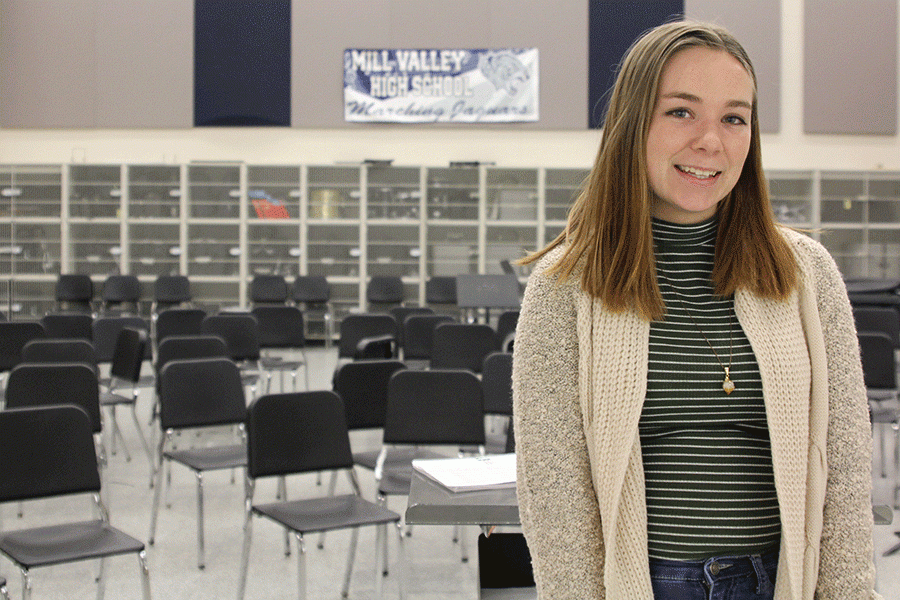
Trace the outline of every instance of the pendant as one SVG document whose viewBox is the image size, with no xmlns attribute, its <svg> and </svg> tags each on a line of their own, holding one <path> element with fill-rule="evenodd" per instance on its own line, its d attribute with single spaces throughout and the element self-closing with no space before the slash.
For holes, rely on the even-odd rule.
<svg viewBox="0 0 900 600">
<path fill-rule="evenodd" d="M 724 368 L 725 374 L 725 378 L 722 384 L 722 387 L 726 394 L 730 395 L 735 389 L 735 384 L 730 380 L 730 376 L 729 374 L 730 368 L 726 367 Z"/>
</svg>

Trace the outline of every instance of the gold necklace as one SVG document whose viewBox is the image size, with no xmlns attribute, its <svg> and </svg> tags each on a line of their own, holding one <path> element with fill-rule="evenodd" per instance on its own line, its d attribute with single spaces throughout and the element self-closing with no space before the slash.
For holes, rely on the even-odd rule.
<svg viewBox="0 0 900 600">
<path fill-rule="evenodd" d="M 727 368 L 723 363 L 715 349 L 681 298 L 680 294 L 674 286 L 669 281 L 665 274 L 658 270 L 659 274 L 672 291 L 674 296 L 690 319 L 694 326 L 701 335 L 713 353 L 720 366 L 724 371 L 725 375 L 722 385 L 722 388 L 728 396 L 734 391 L 735 385 L 730 378 L 730 371 L 732 363 L 733 353 L 733 312 L 729 312 L 729 362 Z"/>
</svg>

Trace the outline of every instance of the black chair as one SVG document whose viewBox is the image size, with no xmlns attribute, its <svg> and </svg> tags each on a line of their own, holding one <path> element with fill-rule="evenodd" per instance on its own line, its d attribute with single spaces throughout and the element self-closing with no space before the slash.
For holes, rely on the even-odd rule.
<svg viewBox="0 0 900 600">
<path fill-rule="evenodd" d="M 869 331 L 882 332 L 886 334 L 890 337 L 895 350 L 900 350 L 900 312 L 892 308 L 884 306 L 866 305 L 853 306 L 853 314 L 857 330 L 860 331 Z"/>
<path fill-rule="evenodd" d="M 101 312 L 108 314 L 140 314 L 141 285 L 137 277 L 133 275 L 116 274 L 118 275 L 110 275 L 104 280 L 101 291 Z"/>
<path fill-rule="evenodd" d="M 280 275 L 266 274 L 258 274 L 253 277 L 250 287 L 250 299 L 253 306 L 266 305 L 283 305 L 287 303 L 289 295 L 289 291 L 288 286 L 284 277 Z"/>
<path fill-rule="evenodd" d="M 434 314 L 434 310 L 430 307 L 418 306 L 398 306 L 390 309 L 389 312 L 395 319 L 397 326 L 397 330 L 396 337 L 398 349 L 402 352 L 404 344 L 404 336 L 403 328 L 405 319 L 410 316 L 418 314 Z"/>
<path fill-rule="evenodd" d="M 333 391 L 341 397 L 346 412 L 347 426 L 350 431 L 380 429 L 384 427 L 388 390 L 388 383 L 395 372 L 407 368 L 401 360 L 375 360 L 355 361 L 344 364 L 337 371 L 333 380 Z M 355 451 L 353 455 L 355 463 L 370 469 L 374 469 L 380 449 Z"/>
<path fill-rule="evenodd" d="M 146 332 L 149 337 L 150 323 L 142 317 L 133 315 L 103 315 L 94 319 L 92 326 L 92 340 L 96 350 L 98 363 L 103 364 L 112 362 L 120 332 L 125 328 L 137 329 Z M 148 346 L 145 350 L 145 360 L 152 360 L 152 349 Z M 142 386 L 152 385 L 152 379 L 148 379 L 142 382 Z"/>
<path fill-rule="evenodd" d="M 402 305 L 405 299 L 405 292 L 404 285 L 401 278 L 396 276 L 372 276 L 366 287 L 366 298 L 369 311 L 377 309 L 388 310 L 392 307 L 398 305 Z"/>
<path fill-rule="evenodd" d="M 55 294 L 57 310 L 68 312 L 81 312 L 89 314 L 94 313 L 94 283 L 88 274 L 60 274 L 57 279 Z"/>
<path fill-rule="evenodd" d="M 430 364 L 432 354 L 434 329 L 440 324 L 456 322 L 454 318 L 448 315 L 433 314 L 435 315 L 412 315 L 406 318 L 403 325 L 404 335 L 404 352 L 403 357 L 408 366 L 412 368 L 427 368 Z"/>
<path fill-rule="evenodd" d="M 202 333 L 208 335 L 216 335 L 225 340 L 229 355 L 240 367 L 244 384 L 250 388 L 252 397 L 256 397 L 258 384 L 261 376 L 261 349 L 259 337 L 259 325 L 257 319 L 251 313 L 241 312 L 221 313 L 205 317 L 201 325 Z"/>
<path fill-rule="evenodd" d="M 168 309 L 189 306 L 193 299 L 190 285 L 190 281 L 188 277 L 184 275 L 159 275 L 154 282 L 154 290 L 151 311 L 154 315 L 161 311 Z"/>
<path fill-rule="evenodd" d="M 476 373 L 481 373 L 485 357 L 496 349 L 496 335 L 494 329 L 488 325 L 475 323 L 443 323 L 436 326 L 433 333 L 432 344 L 431 369 L 468 369 Z"/>
<path fill-rule="evenodd" d="M 404 461 L 403 465 L 390 461 L 391 446 L 412 448 L 434 446 L 452 447 L 457 454 L 460 447 L 483 447 L 485 443 L 483 394 L 480 381 L 474 373 L 466 369 L 422 370 L 405 369 L 396 372 L 389 381 L 382 447 L 375 465 L 375 473 L 380 495 L 408 494 L 412 465 Z"/>
<path fill-rule="evenodd" d="M 154 343 L 157 348 L 165 338 L 176 335 L 198 335 L 202 333 L 202 321 L 207 315 L 206 311 L 200 308 L 184 307 L 165 309 L 157 313 L 153 323 L 154 331 Z"/>
<path fill-rule="evenodd" d="M 9 375 L 6 391 L 6 408 L 28 408 L 66 404 L 73 404 L 81 408 L 90 418 L 93 433 L 99 448 L 100 465 L 106 465 L 106 453 L 102 438 L 102 419 L 99 399 L 100 387 L 96 368 L 90 364 L 79 362 L 66 362 L 64 363 L 21 363 L 12 369 Z"/>
<path fill-rule="evenodd" d="M 171 446 L 176 431 L 198 430 L 224 426 L 243 426 L 246 415 L 246 405 L 240 373 L 236 364 L 228 358 L 205 358 L 169 361 L 160 372 L 159 390 L 161 438 L 157 448 L 157 474 L 148 543 L 154 545 L 162 482 L 163 461 L 176 462 L 189 468 L 196 474 L 198 501 L 198 568 L 205 569 L 203 472 L 242 467 L 246 465 L 246 451 L 243 441 L 229 444 L 166 449 L 167 444 Z"/>
<path fill-rule="evenodd" d="M 282 375 L 286 371 L 291 373 L 293 391 L 297 391 L 296 382 L 299 369 L 303 367 L 305 378 L 305 389 L 309 389 L 308 363 L 306 353 L 305 323 L 302 311 L 293 305 L 269 305 L 255 306 L 250 313 L 256 318 L 258 326 L 258 338 L 261 351 L 260 364 L 266 375 L 266 384 L 265 393 L 269 393 L 271 389 L 272 372 L 278 370 Z M 270 354 L 274 351 L 292 351 L 301 353 L 299 359 L 285 360 L 284 357 Z M 281 392 L 286 391 L 282 379 Z"/>
<path fill-rule="evenodd" d="M 45 329 L 48 338 L 85 339 L 92 340 L 93 316 L 89 313 L 61 312 L 45 314 L 40 320 Z"/>
<path fill-rule="evenodd" d="M 900 425 L 900 408 L 897 404 L 897 389 L 896 356 L 892 341 L 888 335 L 882 332 L 857 331 L 857 336 L 859 341 L 863 372 L 869 402 L 871 421 L 875 424 L 881 425 L 880 440 L 881 477 L 887 477 L 885 443 L 888 432 Z M 895 453 L 894 474 L 900 467 L 896 462 L 897 453 Z M 899 429 L 895 443 L 900 443 L 900 431 Z"/>
<path fill-rule="evenodd" d="M 518 310 L 503 311 L 499 316 L 496 327 L 497 350 L 501 352 L 510 352 L 512 351 L 519 314 Z"/>
<path fill-rule="evenodd" d="M 396 344 L 396 321 L 389 313 L 360 313 L 345 316 L 341 321 L 340 328 L 338 355 L 338 365 L 357 358 L 361 354 L 366 353 L 366 343 L 375 342 L 392 341 Z"/>
<path fill-rule="evenodd" d="M 0 373 L 7 373 L 21 361 L 21 351 L 25 344 L 32 340 L 46 337 L 46 331 L 43 325 L 37 321 L 0 321 Z"/>
<path fill-rule="evenodd" d="M 376 526 L 377 538 L 384 538 L 386 526 L 391 523 L 398 524 L 401 515 L 361 498 L 354 471 L 344 407 L 340 397 L 330 391 L 308 391 L 304 392 L 262 396 L 249 406 L 247 418 L 247 475 L 244 536 L 238 591 L 239 600 L 245 596 L 252 534 L 252 520 L 253 516 L 266 517 L 295 535 L 298 546 L 298 582 L 300 599 L 306 598 L 306 553 L 304 535 L 342 529 L 352 529 L 348 565 L 343 587 L 343 596 L 348 597 L 359 528 L 363 526 Z M 354 493 L 293 500 L 284 499 L 270 503 L 253 503 L 256 480 L 266 477 L 284 478 L 289 475 L 319 472 L 327 470 L 347 470 Z M 376 597 L 381 597 L 383 564 L 376 558 Z M 376 547 L 382 546 L 382 539 L 376 539 Z"/>
<path fill-rule="evenodd" d="M 330 301 L 331 297 L 331 288 L 325 276 L 301 275 L 294 280 L 291 292 L 292 299 L 297 306 L 302 309 L 307 317 L 311 315 L 320 316 L 323 320 L 325 343 L 326 348 L 330 348 L 334 335 L 334 316 Z"/>
<path fill-rule="evenodd" d="M 167 337 L 160 343 L 154 364 L 155 384 L 154 404 L 151 410 L 150 427 L 151 436 L 150 443 L 151 448 L 156 448 L 155 433 L 158 428 L 154 426 L 159 417 L 159 373 L 165 365 L 174 360 L 180 360 L 200 358 L 219 358 L 228 357 L 228 350 L 225 340 L 218 336 L 201 334 L 199 335 L 175 335 Z M 158 465 L 152 463 L 150 487 L 153 487 L 153 476 Z"/>
<path fill-rule="evenodd" d="M 66 338 L 42 338 L 29 341 L 23 347 L 21 355 L 22 363 L 53 363 L 80 362 L 90 365 L 96 369 L 96 352 L 90 341 L 86 339 Z"/>
<path fill-rule="evenodd" d="M 90 559 L 100 559 L 98 596 L 103 596 L 105 559 L 113 555 L 136 554 L 139 560 L 144 600 L 150 600 L 150 581 L 144 543 L 110 525 L 107 511 L 101 500 L 101 481 L 92 433 L 91 418 L 78 406 L 57 406 L 0 411 L 0 502 L 23 501 L 71 495 L 92 494 L 99 519 L 74 522 L 56 522 L 21 530 L 6 530 L 0 533 L 0 551 L 20 568 L 23 579 L 23 596 L 29 599 L 32 585 L 30 572 L 36 568 Z"/>
<path fill-rule="evenodd" d="M 119 439 L 129 462 L 131 458 L 117 419 L 116 410 L 118 406 L 126 406 L 130 408 L 132 419 L 140 441 L 152 468 L 153 462 L 152 452 L 140 424 L 137 414 L 137 402 L 141 387 L 155 387 L 155 376 L 142 379 L 141 373 L 149 341 L 146 330 L 124 327 L 119 333 L 110 364 L 110 377 L 105 390 L 101 390 L 100 405 L 109 409 L 112 430 L 110 436 L 110 454 L 116 454 L 115 439 Z M 154 386 L 148 386 L 147 381 L 152 381 Z M 122 394 L 119 390 L 128 390 Z"/>
<path fill-rule="evenodd" d="M 481 381 L 484 398 L 484 409 L 487 422 L 486 445 L 488 453 L 500 453 L 505 452 L 512 411 L 512 354 L 504 352 L 495 352 L 488 355 L 484 361 L 481 376 Z"/>
<path fill-rule="evenodd" d="M 456 277 L 452 276 L 432 276 L 426 282 L 425 295 L 426 293 L 426 302 L 429 306 L 434 305 L 455 305 L 457 300 L 456 291 Z"/>
</svg>

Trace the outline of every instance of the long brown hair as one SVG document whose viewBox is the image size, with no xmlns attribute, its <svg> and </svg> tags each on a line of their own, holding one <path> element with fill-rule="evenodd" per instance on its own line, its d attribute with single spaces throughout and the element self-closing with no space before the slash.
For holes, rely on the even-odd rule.
<svg viewBox="0 0 900 600">
<path fill-rule="evenodd" d="M 742 64 L 754 82 L 750 149 L 737 184 L 716 209 L 719 221 L 712 278 L 717 294 L 729 296 L 742 287 L 766 298 L 783 299 L 797 286 L 797 263 L 773 218 L 761 156 L 755 72 L 745 50 L 730 33 L 716 25 L 683 21 L 664 24 L 647 32 L 634 43 L 621 63 L 605 118 L 602 138 L 593 168 L 570 211 L 566 230 L 545 248 L 522 259 L 523 264 L 534 262 L 558 246 L 565 246 L 563 254 L 550 270 L 565 279 L 582 263 L 581 286 L 587 294 L 600 299 L 612 311 L 632 310 L 649 320 L 661 318 L 665 309 L 656 278 L 651 222 L 653 196 L 647 175 L 646 144 L 661 75 L 668 60 L 676 53 L 692 47 L 706 47 L 726 51 Z"/>
</svg>

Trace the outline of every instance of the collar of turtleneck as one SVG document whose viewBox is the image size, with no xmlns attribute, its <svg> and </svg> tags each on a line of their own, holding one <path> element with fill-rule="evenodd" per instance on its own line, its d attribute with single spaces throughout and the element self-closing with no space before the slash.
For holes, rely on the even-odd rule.
<svg viewBox="0 0 900 600">
<path fill-rule="evenodd" d="M 707 246 L 714 249 L 719 219 L 715 216 L 711 218 L 696 224 L 683 224 L 673 223 L 654 218 L 652 220 L 652 232 L 654 241 L 659 251 L 682 249 L 687 246 L 696 249 Z"/>
</svg>

